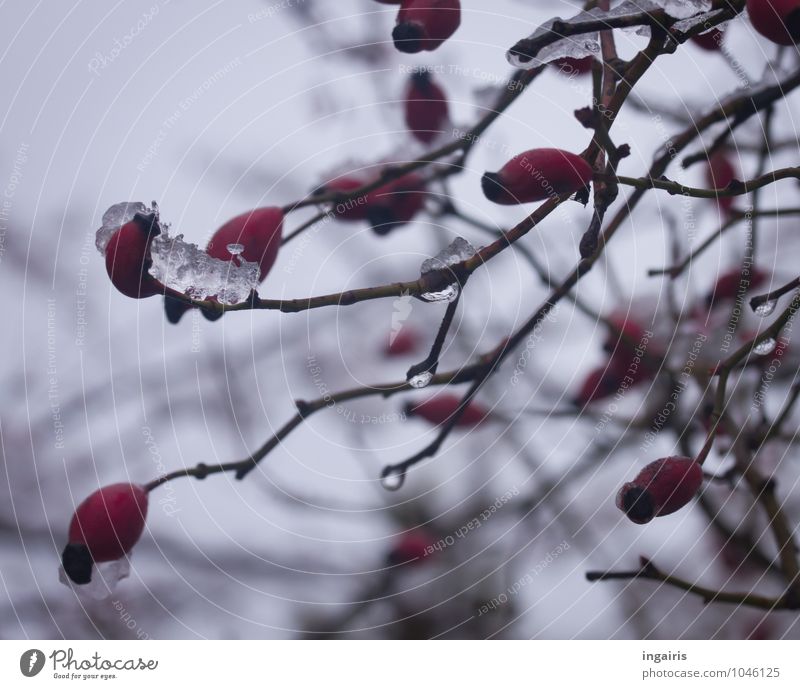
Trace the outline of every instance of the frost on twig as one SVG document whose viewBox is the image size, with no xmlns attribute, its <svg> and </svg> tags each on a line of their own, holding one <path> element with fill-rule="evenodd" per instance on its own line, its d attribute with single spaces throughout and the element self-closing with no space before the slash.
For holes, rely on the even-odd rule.
<svg viewBox="0 0 800 689">
<path fill-rule="evenodd" d="M 626 0 L 608 11 L 596 7 L 565 20 L 558 17 L 547 21 L 528 37 L 520 41 L 508 51 L 507 58 L 511 64 L 519 68 L 533 69 L 554 61 L 569 58 L 579 59 L 596 55 L 600 53 L 599 31 L 604 28 L 623 28 L 645 34 L 649 33 L 650 13 L 662 11 L 673 19 L 684 20 L 684 30 L 689 30 L 697 14 L 711 11 L 711 0 Z"/>
</svg>

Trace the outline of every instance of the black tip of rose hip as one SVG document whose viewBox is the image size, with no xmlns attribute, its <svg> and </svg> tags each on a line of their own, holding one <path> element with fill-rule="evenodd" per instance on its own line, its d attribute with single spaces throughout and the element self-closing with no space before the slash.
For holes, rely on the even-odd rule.
<svg viewBox="0 0 800 689">
<path fill-rule="evenodd" d="M 422 40 L 424 37 L 424 31 L 419 24 L 410 22 L 404 22 L 395 26 L 392 33 L 392 37 L 396 48 L 402 52 L 411 54 L 420 52 L 422 49 Z"/>
<path fill-rule="evenodd" d="M 795 42 L 800 41 L 800 9 L 795 9 L 786 15 L 785 21 L 785 25 L 789 34 Z"/>
<path fill-rule="evenodd" d="M 427 91 L 433 81 L 430 73 L 428 70 L 423 69 L 413 73 L 411 79 L 415 86 L 422 91 Z"/>
<path fill-rule="evenodd" d="M 500 175 L 497 173 L 486 172 L 481 179 L 481 183 L 484 195 L 489 201 L 497 202 L 506 193 L 506 189 L 500 181 Z"/>
<path fill-rule="evenodd" d="M 372 227 L 374 233 L 379 236 L 385 236 L 397 226 L 396 218 L 393 212 L 388 207 L 376 206 L 369 209 L 367 213 L 367 217 Z"/>
<path fill-rule="evenodd" d="M 91 580 L 91 576 L 93 563 L 91 555 L 86 545 L 75 543 L 70 543 L 65 548 L 62 554 L 62 565 L 64 570 L 67 575 L 75 584 L 82 585 L 88 584 Z"/>
<path fill-rule="evenodd" d="M 164 300 L 164 307 L 165 315 L 169 323 L 176 324 L 180 321 L 183 315 L 188 309 L 187 305 L 177 300 L 167 296 Z"/>
<path fill-rule="evenodd" d="M 201 308 L 200 310 L 203 316 L 210 322 L 214 322 L 218 320 L 223 316 L 224 312 L 220 310 L 216 310 Z"/>
<path fill-rule="evenodd" d="M 631 487 L 625 493 L 622 500 L 622 507 L 629 518 L 636 523 L 644 523 L 650 521 L 653 517 L 654 508 L 651 497 L 645 489 L 638 487 Z"/>
<path fill-rule="evenodd" d="M 403 407 L 403 412 L 405 416 L 410 417 L 415 415 L 415 405 L 411 402 L 407 402 Z"/>
<path fill-rule="evenodd" d="M 160 235 L 161 229 L 157 220 L 157 215 L 151 212 L 145 213 L 137 212 L 133 218 L 141 229 L 150 237 L 154 237 Z"/>
</svg>

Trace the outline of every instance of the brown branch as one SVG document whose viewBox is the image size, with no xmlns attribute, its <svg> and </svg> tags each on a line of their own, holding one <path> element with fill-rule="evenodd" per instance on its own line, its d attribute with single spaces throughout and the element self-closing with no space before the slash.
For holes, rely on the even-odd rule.
<svg viewBox="0 0 800 689">
<path fill-rule="evenodd" d="M 800 605 L 790 597 L 784 596 L 773 598 L 747 592 L 727 592 L 719 591 L 690 582 L 662 571 L 646 558 L 641 558 L 641 565 L 639 569 L 630 571 L 590 571 L 585 574 L 589 582 L 616 580 L 647 580 L 661 583 L 701 597 L 704 604 L 717 603 L 726 603 L 754 607 L 768 610 L 783 609 L 795 610 L 800 609 Z"/>
</svg>

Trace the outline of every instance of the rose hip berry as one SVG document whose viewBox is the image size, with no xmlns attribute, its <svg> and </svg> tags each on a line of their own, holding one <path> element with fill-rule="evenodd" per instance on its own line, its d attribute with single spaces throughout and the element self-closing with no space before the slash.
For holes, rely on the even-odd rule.
<svg viewBox="0 0 800 689">
<path fill-rule="evenodd" d="M 459 0 L 403 0 L 398 13 L 397 22 L 392 34 L 395 47 L 400 51 L 406 53 L 415 53 L 435 50 L 454 34 L 460 25 L 461 9 Z"/>
<path fill-rule="evenodd" d="M 155 214 L 146 215 L 137 213 L 132 220 L 126 223 L 116 231 L 108 242 L 105 252 L 106 269 L 113 285 L 123 294 L 132 298 L 145 298 L 165 293 L 166 288 L 147 272 L 153 263 L 150 254 L 150 241 L 161 232 Z"/>
<path fill-rule="evenodd" d="M 721 190 L 726 188 L 737 176 L 736 168 L 725 153 L 721 152 L 716 152 L 709 159 L 705 171 L 706 181 L 710 188 Z M 735 198 L 731 196 L 719 196 L 716 200 L 718 206 L 726 213 L 730 212 L 734 204 Z"/>
<path fill-rule="evenodd" d="M 630 482 L 624 484 L 616 496 L 616 504 L 619 509 L 625 512 L 630 520 L 638 524 L 644 524 L 656 517 L 664 516 L 675 512 L 688 504 L 701 488 L 703 477 L 702 467 L 695 460 L 687 457 L 672 456 L 656 460 L 648 465 Z"/>
<path fill-rule="evenodd" d="M 409 416 L 417 416 L 436 426 L 446 423 L 458 408 L 461 402 L 461 398 L 451 394 L 442 394 L 417 404 L 408 403 L 405 408 L 405 413 Z M 484 421 L 490 413 L 476 402 L 471 400 L 455 425 L 459 427 L 474 427 Z"/>
<path fill-rule="evenodd" d="M 772 41 L 781 45 L 791 45 L 800 41 L 800 0 L 747 0 L 746 5 L 751 24 L 761 34 Z"/>
<path fill-rule="evenodd" d="M 420 564 L 426 557 L 434 544 L 432 537 L 420 528 L 403 535 L 400 539 L 389 552 L 387 556 L 387 565 L 392 566 L 405 564 L 410 565 Z"/>
<path fill-rule="evenodd" d="M 86 584 L 90 582 L 93 563 L 107 562 L 119 559 L 133 548 L 143 532 L 148 505 L 148 495 L 142 486 L 126 483 L 119 483 L 106 486 L 93 493 L 78 506 L 72 518 L 69 528 L 68 543 L 62 554 L 62 564 L 65 572 L 75 584 Z"/>
<path fill-rule="evenodd" d="M 690 39 L 692 43 L 703 50 L 711 52 L 721 50 L 724 34 L 721 30 L 716 28 L 708 32 L 694 36 Z"/>
<path fill-rule="evenodd" d="M 555 195 L 570 192 L 575 192 L 587 186 L 591 181 L 593 172 L 591 166 L 578 155 L 559 149 L 544 148 L 530 150 L 516 156 L 509 161 L 497 173 L 487 172 L 482 177 L 482 186 L 485 197 L 496 204 L 513 205 L 544 200 Z"/>
<path fill-rule="evenodd" d="M 446 95 L 440 86 L 435 83 L 428 71 L 412 74 L 405 96 L 405 121 L 409 130 L 416 139 L 424 144 L 429 144 L 437 138 L 444 131 L 449 120 L 449 109 Z"/>
</svg>

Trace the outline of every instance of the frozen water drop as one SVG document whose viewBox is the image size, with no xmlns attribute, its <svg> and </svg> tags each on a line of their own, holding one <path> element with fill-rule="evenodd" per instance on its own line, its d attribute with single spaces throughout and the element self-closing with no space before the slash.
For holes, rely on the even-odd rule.
<svg viewBox="0 0 800 689">
<path fill-rule="evenodd" d="M 235 260 L 221 260 L 210 256 L 196 245 L 185 241 L 182 235 L 170 236 L 168 226 L 162 225 L 162 232 L 152 240 L 150 247 L 152 263 L 149 273 L 160 282 L 170 288 L 196 299 L 217 298 L 221 303 L 230 305 L 244 302 L 260 282 L 260 268 L 258 263 L 244 260 L 234 251 L 230 250 L 241 245 L 234 244 L 228 245 L 228 250 L 239 258 Z"/>
<path fill-rule="evenodd" d="M 754 309 L 754 313 L 760 317 L 764 318 L 770 316 L 774 312 L 777 305 L 777 300 L 769 300 L 757 305 Z"/>
<path fill-rule="evenodd" d="M 477 250 L 464 237 L 458 237 L 435 256 L 424 261 L 421 266 L 421 276 L 454 266 L 474 256 Z M 438 291 L 434 291 L 421 294 L 420 299 L 430 302 L 447 301 L 452 302 L 460 295 L 460 285 L 455 281 Z"/>
<path fill-rule="evenodd" d="M 777 343 L 775 339 L 770 337 L 756 345 L 753 349 L 753 352 L 758 355 L 761 356 L 770 354 L 775 348 Z"/>
<path fill-rule="evenodd" d="M 453 283 L 442 290 L 424 293 L 420 295 L 421 299 L 428 302 L 438 302 L 443 301 L 452 302 L 459 296 L 460 288 L 457 283 Z"/>
<path fill-rule="evenodd" d="M 711 0 L 650 0 L 663 9 L 671 16 L 680 19 L 685 19 L 694 15 L 700 12 L 706 12 L 710 11 L 712 4 Z"/>
<path fill-rule="evenodd" d="M 107 209 L 103 215 L 102 221 L 102 225 L 96 232 L 95 244 L 97 249 L 101 255 L 105 255 L 105 251 L 108 243 L 115 232 L 121 227 L 130 221 L 138 213 L 145 213 L 149 211 L 143 202 L 121 202 L 113 205 Z"/>
<path fill-rule="evenodd" d="M 118 560 L 93 564 L 91 578 L 88 584 L 76 584 L 70 580 L 63 568 L 59 566 L 59 581 L 81 595 L 86 595 L 96 600 L 104 600 L 113 595 L 119 582 L 130 575 L 130 564 L 127 556 Z"/>
<path fill-rule="evenodd" d="M 390 491 L 395 491 L 400 489 L 404 483 L 406 474 L 404 470 L 395 466 L 388 466 L 383 471 L 381 477 L 381 484 L 384 489 Z"/>
<path fill-rule="evenodd" d="M 410 377 L 407 382 L 408 382 L 410 386 L 419 389 L 423 388 L 429 385 L 434 375 L 429 371 L 424 371 Z"/>
<path fill-rule="evenodd" d="M 236 256 L 241 255 L 245 249 L 244 245 L 237 243 L 232 243 L 227 245 L 227 250 L 231 255 Z"/>
</svg>

